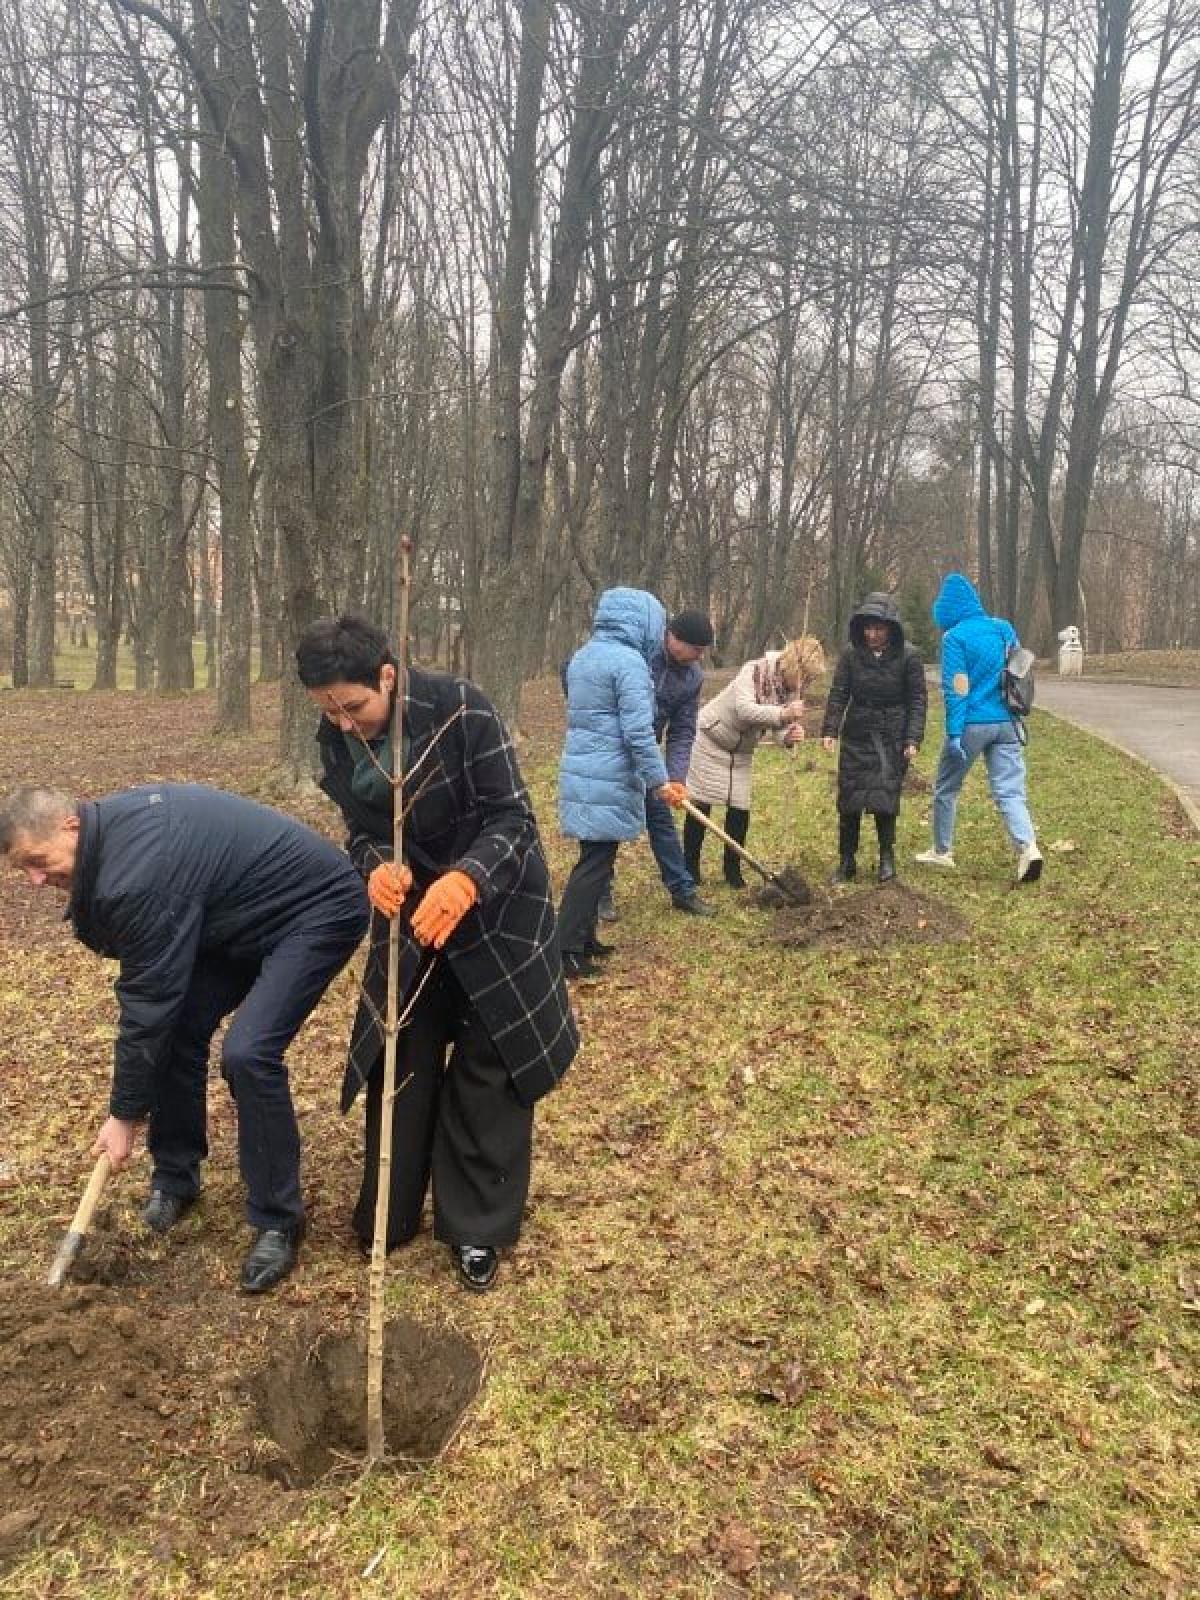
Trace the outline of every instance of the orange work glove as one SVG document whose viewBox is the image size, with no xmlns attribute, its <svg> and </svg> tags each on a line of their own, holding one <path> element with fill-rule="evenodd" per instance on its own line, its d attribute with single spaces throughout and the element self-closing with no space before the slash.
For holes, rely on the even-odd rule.
<svg viewBox="0 0 1200 1600">
<path fill-rule="evenodd" d="M 658 791 L 658 797 L 675 809 L 681 809 L 684 801 L 687 797 L 687 789 L 684 783 L 676 781 L 671 781 L 660 787 Z"/>
<path fill-rule="evenodd" d="M 388 919 L 395 917 L 413 884 L 413 876 L 408 866 L 385 862 L 373 869 L 367 880 L 367 893 L 371 905 Z"/>
<path fill-rule="evenodd" d="M 465 872 L 452 870 L 437 878 L 426 892 L 412 916 L 411 923 L 414 936 L 422 945 L 431 945 L 440 951 L 463 918 L 479 898 L 477 885 Z"/>
</svg>

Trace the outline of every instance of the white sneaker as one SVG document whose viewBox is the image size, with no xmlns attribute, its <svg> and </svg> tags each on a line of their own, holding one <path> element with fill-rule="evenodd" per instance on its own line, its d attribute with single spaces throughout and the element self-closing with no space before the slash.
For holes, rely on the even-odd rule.
<svg viewBox="0 0 1200 1600">
<path fill-rule="evenodd" d="M 1043 866 L 1043 857 L 1034 840 L 1022 848 L 1018 855 L 1016 874 L 1018 883 L 1035 882 L 1040 877 Z"/>
<path fill-rule="evenodd" d="M 944 852 L 940 851 L 934 846 L 924 851 L 917 853 L 914 858 L 917 863 L 924 865 L 930 865 L 948 869 L 955 869 L 956 865 L 952 851 L 948 850 Z"/>
</svg>

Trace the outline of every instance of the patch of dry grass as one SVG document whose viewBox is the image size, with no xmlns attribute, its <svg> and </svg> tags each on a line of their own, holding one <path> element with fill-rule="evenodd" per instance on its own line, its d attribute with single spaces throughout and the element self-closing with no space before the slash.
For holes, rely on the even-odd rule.
<svg viewBox="0 0 1200 1600">
<path fill-rule="evenodd" d="M 1091 677 L 1117 677 L 1156 683 L 1192 686 L 1200 685 L 1200 650 L 1157 650 L 1102 654 L 1088 654 L 1085 663 L 1085 675 Z"/>
</svg>

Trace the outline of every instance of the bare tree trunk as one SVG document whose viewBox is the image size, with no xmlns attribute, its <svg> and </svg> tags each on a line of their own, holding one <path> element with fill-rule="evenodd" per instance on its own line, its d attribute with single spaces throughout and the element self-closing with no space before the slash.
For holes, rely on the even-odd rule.
<svg viewBox="0 0 1200 1600">
<path fill-rule="evenodd" d="M 273 480 L 270 476 L 259 477 L 257 489 L 258 511 L 254 519 L 258 534 L 253 555 L 255 587 L 259 624 L 260 656 L 258 677 L 260 682 L 274 682 L 280 679 L 282 660 L 282 634 L 279 597 L 277 542 Z M 254 515 L 253 498 L 250 504 L 250 513 Z"/>
<path fill-rule="evenodd" d="M 364 406 L 370 385 L 362 283 L 363 182 L 372 140 L 397 97 L 420 0 L 393 0 L 384 12 L 377 0 L 314 0 L 303 19 L 281 0 L 225 0 L 217 23 L 203 0 L 191 0 L 194 28 L 211 33 L 205 56 L 175 19 L 145 0 L 109 0 L 113 6 L 150 21 L 173 41 L 232 163 L 236 219 L 243 252 L 260 387 L 261 462 L 271 480 L 278 528 L 283 623 L 289 642 L 325 607 L 339 604 L 361 564 L 359 545 L 365 534 Z M 281 755 L 296 776 L 312 774 L 315 759 L 311 707 L 289 674 L 281 730 Z"/>
<path fill-rule="evenodd" d="M 235 213 L 231 167 L 219 148 L 220 130 L 212 124 L 210 105 L 202 99 L 197 199 L 202 263 L 209 271 L 209 288 L 203 297 L 209 389 L 208 425 L 218 484 L 220 528 L 220 599 L 218 695 L 216 726 L 219 731 L 242 731 L 251 725 L 250 691 L 252 610 L 250 484 L 246 449 L 242 375 L 241 308 L 236 270 Z M 212 33 L 204 28 L 198 32 L 196 48 L 206 73 L 215 71 Z"/>
<path fill-rule="evenodd" d="M 535 155 L 550 28 L 550 6 L 531 0 L 524 10 L 512 148 L 508 163 L 510 212 L 503 281 L 495 316 L 495 390 L 491 461 L 492 513 L 484 575 L 486 627 L 475 629 L 477 671 L 504 718 L 516 726 L 522 682 L 544 649 L 547 593 L 555 586 L 555 574 L 548 570 L 543 518 L 548 470 L 564 369 L 576 335 L 576 297 L 601 160 L 614 114 L 612 96 L 622 40 L 633 20 L 612 0 L 579 16 L 583 34 L 546 292 L 534 335 L 535 369 L 528 396 L 523 383 L 527 321 L 525 284 L 534 244 L 538 178 Z"/>
</svg>

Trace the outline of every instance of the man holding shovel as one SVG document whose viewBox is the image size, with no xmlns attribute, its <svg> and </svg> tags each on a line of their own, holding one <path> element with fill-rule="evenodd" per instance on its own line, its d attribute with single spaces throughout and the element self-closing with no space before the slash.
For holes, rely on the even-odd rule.
<svg viewBox="0 0 1200 1600">
<path fill-rule="evenodd" d="M 46 786 L 19 789 L 0 805 L 0 853 L 35 886 L 65 890 L 75 935 L 90 948 L 121 963 L 116 988 L 119 1010 L 110 1110 L 92 1152 L 107 1155 L 114 1172 L 128 1162 L 143 1122 L 153 1165 L 150 1196 L 141 1214 L 148 1227 L 165 1234 L 187 1212 L 200 1192 L 200 1164 L 206 1156 L 206 1081 L 210 1041 L 222 1019 L 233 1014 L 222 1048 L 221 1069 L 237 1104 L 239 1160 L 254 1239 L 243 1266 L 240 1285 L 247 1293 L 265 1292 L 293 1269 L 305 1224 L 299 1177 L 300 1143 L 283 1054 L 335 975 L 355 951 L 367 926 L 367 907 L 360 879 L 338 849 L 298 822 L 253 801 L 202 786 L 165 783 L 136 788 L 87 802 Z"/>
</svg>

